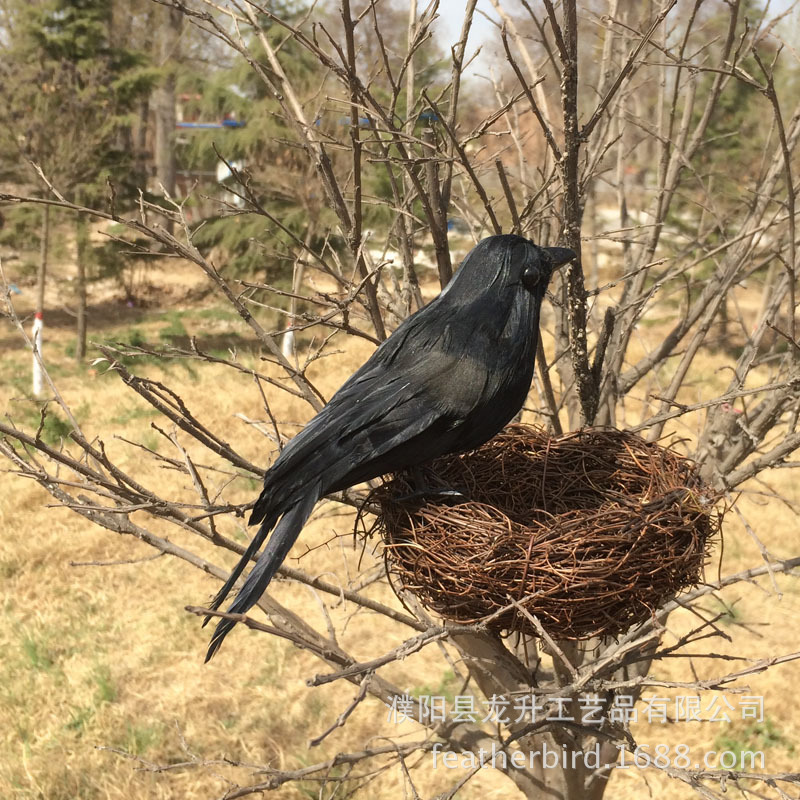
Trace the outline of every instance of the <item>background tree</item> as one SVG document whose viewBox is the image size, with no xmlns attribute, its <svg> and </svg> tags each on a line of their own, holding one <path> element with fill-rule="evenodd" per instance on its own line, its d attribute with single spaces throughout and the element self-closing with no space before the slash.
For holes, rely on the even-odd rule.
<svg viewBox="0 0 800 800">
<path fill-rule="evenodd" d="M 219 168 L 226 173 L 225 162 L 241 177 L 240 181 L 231 173 L 225 183 L 233 192 L 216 192 L 217 202 L 210 207 L 202 196 L 189 199 L 189 207 L 205 203 L 206 211 L 193 241 L 206 252 L 224 253 L 226 275 L 256 277 L 286 290 L 290 290 L 293 259 L 288 247 L 293 237 L 310 242 L 316 235 L 315 231 L 330 228 L 331 219 L 324 223 L 326 212 L 313 177 L 313 172 L 293 141 L 291 132 L 278 112 L 279 107 L 249 63 L 240 59 L 232 59 L 225 49 L 218 56 L 218 67 L 211 72 L 185 71 L 179 82 L 179 91 L 185 99 L 181 113 L 190 124 L 229 123 L 227 128 L 190 128 L 185 131 L 178 158 L 185 168 L 198 174 L 214 174 Z M 290 40 L 282 44 L 292 82 L 310 94 L 320 90 L 314 62 Z M 244 203 L 240 183 L 244 183 L 274 217 L 242 213 Z M 277 10 L 288 20 L 300 19 L 307 9 L 288 5 Z M 268 37 L 277 47 L 285 37 L 279 26 L 268 26 Z M 265 58 L 258 42 L 253 41 L 254 57 L 260 61 Z M 331 123 L 320 118 L 313 121 L 320 126 Z"/>
<path fill-rule="evenodd" d="M 5 139 L 2 153 L 17 162 L 14 179 L 41 184 L 42 177 L 59 197 L 82 203 L 99 203 L 111 193 L 113 203 L 125 201 L 144 181 L 135 171 L 126 130 L 131 127 L 131 113 L 142 94 L 148 91 L 154 77 L 142 54 L 128 49 L 113 39 L 112 4 L 103 0 L 56 0 L 34 4 L 20 3 L 8 7 L 13 34 L 7 41 L 3 61 L 3 128 Z M 77 328 L 76 359 L 83 360 L 86 346 L 86 285 L 91 246 L 86 216 L 77 213 L 75 220 L 75 249 Z M 48 215 L 43 216 L 42 265 L 46 263 Z M 40 293 L 44 292 L 43 266 Z"/>
<path fill-rule="evenodd" d="M 174 198 L 176 194 L 176 151 L 175 147 L 176 125 L 176 109 L 177 103 L 175 66 L 179 59 L 179 52 L 183 20 L 183 16 L 178 9 L 165 6 L 158 10 L 158 19 L 154 21 L 158 39 L 157 50 L 158 65 L 162 72 L 161 81 L 153 93 L 153 108 L 155 120 L 155 176 L 159 189 L 163 187 L 163 191 L 167 197 Z"/>
</svg>

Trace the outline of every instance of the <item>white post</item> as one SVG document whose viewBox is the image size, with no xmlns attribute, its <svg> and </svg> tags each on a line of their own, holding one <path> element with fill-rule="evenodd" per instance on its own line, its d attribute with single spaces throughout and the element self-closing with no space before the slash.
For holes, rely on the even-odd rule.
<svg viewBox="0 0 800 800">
<path fill-rule="evenodd" d="M 35 315 L 32 332 L 32 342 L 34 350 L 33 359 L 33 392 L 34 396 L 39 397 L 43 392 L 44 378 L 40 360 L 42 353 L 43 314 L 39 310 Z"/>
<path fill-rule="evenodd" d="M 294 317 L 289 317 L 286 326 L 286 330 L 282 338 L 282 354 L 288 359 L 293 358 L 295 353 L 294 344 L 294 331 L 292 328 Z"/>
</svg>

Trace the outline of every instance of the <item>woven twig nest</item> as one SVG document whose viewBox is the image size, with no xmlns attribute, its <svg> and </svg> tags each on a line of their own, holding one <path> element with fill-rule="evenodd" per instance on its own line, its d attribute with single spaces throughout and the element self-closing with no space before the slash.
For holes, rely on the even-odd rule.
<svg viewBox="0 0 800 800">
<path fill-rule="evenodd" d="M 673 595 L 700 582 L 710 545 L 722 522 L 716 494 L 699 479 L 691 460 L 633 434 L 607 429 L 590 429 L 558 437 L 528 426 L 514 425 L 474 452 L 439 458 L 422 473 L 434 484 L 459 490 L 463 496 L 415 495 L 414 477 L 399 473 L 372 494 L 381 509 L 376 524 L 383 537 L 390 579 L 415 595 L 427 607 L 447 619 L 462 623 L 487 622 L 492 629 L 537 634 L 533 616 L 550 635 L 562 639 L 580 639 L 600 635 L 615 635 L 644 620 Z"/>
</svg>

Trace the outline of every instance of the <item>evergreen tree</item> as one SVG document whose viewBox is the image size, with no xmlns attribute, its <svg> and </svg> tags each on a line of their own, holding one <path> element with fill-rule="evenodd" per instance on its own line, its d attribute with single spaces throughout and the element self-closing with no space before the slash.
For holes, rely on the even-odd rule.
<svg viewBox="0 0 800 800">
<path fill-rule="evenodd" d="M 221 155 L 227 162 L 240 166 L 255 201 L 281 222 L 294 236 L 304 241 L 322 240 L 329 229 L 335 226 L 335 215 L 325 205 L 323 192 L 305 152 L 296 141 L 295 131 L 284 121 L 280 105 L 245 59 L 237 59 L 215 70 L 185 71 L 178 80 L 179 93 L 187 99 L 182 108 L 184 119 L 211 122 L 231 121 L 238 124 L 222 129 L 187 129 L 181 137 L 178 154 L 182 168 L 201 174 L 217 172 Z M 222 202 L 211 216 L 204 219 L 194 238 L 195 244 L 206 249 L 216 248 L 224 253 L 223 266 L 234 274 L 257 274 L 269 282 L 281 284 L 288 288 L 291 274 L 291 260 L 275 254 L 290 240 L 280 228 L 262 214 L 237 212 L 234 194 L 218 192 Z M 295 86 L 306 87 L 309 95 L 317 91 L 324 80 L 316 63 L 292 41 L 288 41 L 281 51 L 282 62 Z M 276 12 L 286 19 L 299 20 L 308 10 L 298 3 L 287 2 Z M 285 31 L 265 23 L 268 38 L 274 44 L 285 38 Z M 243 187 L 230 177 L 226 182 L 234 192 L 243 193 Z M 256 39 L 248 43 L 257 57 L 261 51 Z M 314 119 L 317 108 L 309 105 L 309 118 Z"/>
<path fill-rule="evenodd" d="M 113 3 L 109 0 L 47 0 L 37 3 L 14 0 L 7 7 L 8 36 L 3 51 L 0 93 L 0 159 L 5 178 L 23 184 L 35 179 L 27 161 L 36 163 L 56 190 L 79 204 L 96 204 L 107 191 L 108 180 L 115 184 L 116 202 L 121 203 L 144 178 L 134 173 L 129 131 L 137 101 L 150 87 L 155 76 L 142 54 L 112 41 Z M 76 357 L 81 360 L 85 353 L 86 269 L 91 253 L 85 219 L 76 218 L 77 311 L 78 321 Z"/>
</svg>

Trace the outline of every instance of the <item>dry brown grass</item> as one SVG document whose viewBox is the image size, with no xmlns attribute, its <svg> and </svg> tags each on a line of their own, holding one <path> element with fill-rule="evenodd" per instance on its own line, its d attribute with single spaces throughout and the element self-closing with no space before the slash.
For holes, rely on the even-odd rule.
<svg viewBox="0 0 800 800">
<path fill-rule="evenodd" d="M 217 583 L 190 566 L 164 557 L 136 564 L 101 567 L 70 566 L 70 561 L 137 559 L 152 554 L 144 544 L 96 528 L 71 512 L 47 507 L 52 499 L 36 485 L 5 473 L 0 479 L 0 569 L 5 622 L 0 633 L 0 737 L 0 796 L 22 798 L 208 798 L 222 795 L 228 780 L 253 781 L 252 770 L 227 765 L 154 773 L 101 747 L 119 748 L 157 764 L 187 761 L 191 756 L 294 768 L 363 746 L 371 737 L 415 735 L 414 726 L 390 724 L 383 706 L 368 699 L 345 725 L 317 748 L 309 750 L 307 741 L 327 728 L 352 699 L 355 690 L 342 682 L 309 690 L 304 679 L 326 669 L 305 652 L 262 634 L 237 629 L 211 664 L 202 664 L 208 633 L 183 606 L 208 601 Z M 174 485 L 173 496 L 191 491 L 175 476 L 110 435 L 157 442 L 144 407 L 113 375 L 93 377 L 70 366 L 60 342 L 49 345 L 60 388 L 90 435 L 102 434 L 109 448 L 145 482 Z M 769 772 L 793 768 L 799 732 L 793 689 L 800 681 L 800 665 L 788 664 L 747 680 L 751 693 L 762 695 L 772 734 L 716 723 L 637 724 L 635 734 L 643 742 L 691 745 L 695 752 L 718 749 L 723 734 L 765 753 Z M 714 642 L 713 651 L 755 659 L 800 649 L 798 589 L 791 579 L 779 576 L 780 600 L 767 580 L 725 593 L 736 615 L 722 624 L 733 640 Z M 200 418 L 214 428 L 228 430 L 230 440 L 253 461 L 266 464 L 272 446 L 232 415 L 261 416 L 259 395 L 244 377 L 236 381 L 216 367 L 197 367 L 194 374 L 174 365 L 166 376 Z M 320 506 L 294 551 L 298 556 L 313 547 L 300 566 L 343 579 L 374 563 L 370 548 L 362 555 L 343 534 L 352 528 L 352 516 L 329 504 Z M 769 549 L 780 555 L 795 554 L 800 538 L 796 518 L 780 501 L 747 494 L 739 503 Z M 404 632 L 348 607 L 334 609 L 334 621 L 343 626 L 342 643 L 358 657 L 376 656 L 398 645 Z M 433 647 L 385 670 L 404 689 L 447 686 L 448 667 Z M 695 796 L 689 788 L 653 772 L 617 771 L 608 795 L 620 798 Z M 4 413 L 30 416 L 31 408 L 22 397 L 30 356 L 20 348 L 6 354 L 0 369 L 0 400 Z M 315 363 L 312 376 L 328 394 L 367 356 L 370 346 L 357 342 L 346 351 Z M 727 515 L 723 574 L 760 563 L 759 550 L 732 514 Z M 315 624 L 323 624 L 317 597 L 307 588 L 282 582 L 274 586 L 275 597 Z M 455 774 L 431 770 L 427 756 L 412 773 L 419 793 L 427 798 L 453 783 Z M 715 372 L 718 360 L 709 355 L 698 361 L 691 399 L 714 392 L 728 377 Z M 510 783 L 485 769 L 458 797 L 508 797 Z M 398 797 L 404 791 L 399 771 L 393 769 L 357 797 Z M 275 411 L 280 419 L 301 423 L 309 414 L 299 402 L 275 397 Z M 687 660 L 669 660 L 653 668 L 655 677 L 690 680 Z M 769 483 L 796 504 L 800 498 L 789 470 L 766 476 Z M 699 658 L 692 665 L 700 676 L 720 674 L 739 664 Z M 272 797 L 316 797 L 315 784 L 280 788 Z M 681 611 L 669 619 L 670 636 L 677 636 L 694 622 L 690 613 Z M 153 313 L 139 326 L 150 337 L 164 324 Z M 257 489 L 256 482 L 243 480 L 234 491 L 248 499 Z M 370 590 L 385 603 L 398 603 L 384 586 Z M 228 519 L 226 530 L 244 537 L 242 526 Z M 642 337 L 658 337 L 658 326 L 640 332 Z M 635 419 L 634 399 L 628 409 Z"/>
</svg>

